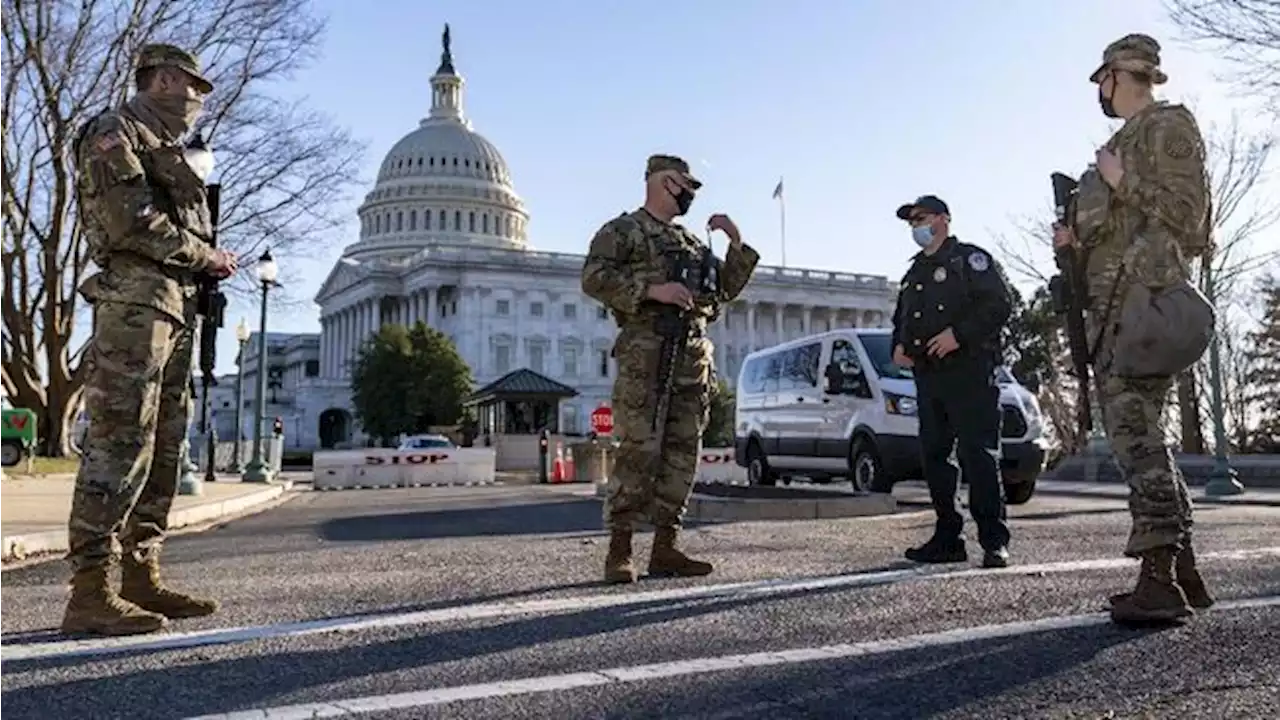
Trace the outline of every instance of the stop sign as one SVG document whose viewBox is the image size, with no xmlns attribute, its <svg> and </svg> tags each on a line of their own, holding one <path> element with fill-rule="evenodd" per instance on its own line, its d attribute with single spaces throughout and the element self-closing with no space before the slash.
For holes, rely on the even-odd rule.
<svg viewBox="0 0 1280 720">
<path fill-rule="evenodd" d="M 592 431 L 600 435 L 611 435 L 613 430 L 613 414 L 611 408 L 607 407 L 600 407 L 592 412 L 590 418 Z"/>
</svg>

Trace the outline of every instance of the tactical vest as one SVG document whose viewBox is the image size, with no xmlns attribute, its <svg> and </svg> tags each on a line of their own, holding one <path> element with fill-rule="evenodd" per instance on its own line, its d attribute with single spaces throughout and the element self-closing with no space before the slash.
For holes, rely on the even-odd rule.
<svg viewBox="0 0 1280 720">
<path fill-rule="evenodd" d="M 202 238 L 208 233 L 210 225 L 203 184 L 186 163 L 183 147 L 163 141 L 125 108 L 103 110 L 82 125 L 73 141 L 73 150 L 77 169 L 75 185 L 83 230 L 91 258 L 102 271 L 86 280 L 80 291 L 89 302 L 104 301 L 124 302 L 152 307 L 184 322 L 190 317 L 189 301 L 196 291 L 195 276 L 190 271 L 159 263 L 149 257 L 132 252 L 108 251 L 104 243 L 105 230 L 96 212 L 97 204 L 104 201 L 92 175 L 82 172 L 84 144 L 88 131 L 106 114 L 116 112 L 121 129 L 140 161 L 155 210 L 169 218 L 174 224 Z"/>
</svg>

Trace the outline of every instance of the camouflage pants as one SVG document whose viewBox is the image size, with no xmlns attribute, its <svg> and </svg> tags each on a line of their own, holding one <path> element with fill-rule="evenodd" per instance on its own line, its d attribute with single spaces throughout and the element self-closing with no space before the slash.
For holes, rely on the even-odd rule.
<svg viewBox="0 0 1280 720">
<path fill-rule="evenodd" d="M 664 434 L 661 462 L 657 460 L 650 449 L 652 418 L 656 402 L 658 348 L 640 346 L 619 355 L 619 373 L 613 389 L 615 432 L 619 440 L 609 494 L 604 507 L 605 529 L 632 529 L 646 519 L 656 528 L 679 528 L 693 487 L 702 435 L 709 421 L 711 366 L 709 356 L 700 353 L 687 355 L 679 362 L 665 427 L 658 430 Z"/>
<path fill-rule="evenodd" d="M 1164 415 L 1173 381 L 1169 378 L 1135 379 L 1101 375 L 1098 380 L 1104 425 L 1115 458 L 1130 488 L 1129 505 L 1133 525 L 1124 554 L 1133 557 L 1156 547 L 1181 544 L 1189 539 L 1193 522 L 1190 496 L 1181 472 L 1174 462 L 1164 435 Z"/>
<path fill-rule="evenodd" d="M 141 559 L 160 547 L 167 530 L 169 513 L 181 474 L 180 456 L 193 403 L 190 392 L 193 347 L 192 322 L 185 326 L 162 312 L 147 307 L 117 303 L 100 303 L 95 307 L 94 332 L 86 359 L 91 363 L 84 396 L 90 421 L 69 518 L 69 561 L 77 569 L 116 561 L 122 551 Z"/>
</svg>

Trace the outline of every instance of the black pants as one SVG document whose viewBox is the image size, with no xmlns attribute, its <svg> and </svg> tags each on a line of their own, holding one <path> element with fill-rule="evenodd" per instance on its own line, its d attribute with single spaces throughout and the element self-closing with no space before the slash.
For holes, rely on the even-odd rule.
<svg viewBox="0 0 1280 720">
<path fill-rule="evenodd" d="M 969 507 L 976 525 L 981 546 L 988 550 L 1007 545 L 1010 537 L 999 464 L 1001 413 L 999 406 L 999 389 L 994 380 L 992 367 L 984 363 L 966 363 L 962 366 L 916 374 L 917 400 L 923 471 L 937 517 L 936 539 L 948 543 L 962 541 L 963 520 L 957 508 L 958 469 L 969 483 Z M 954 447 L 959 460 L 959 469 L 950 458 Z"/>
</svg>

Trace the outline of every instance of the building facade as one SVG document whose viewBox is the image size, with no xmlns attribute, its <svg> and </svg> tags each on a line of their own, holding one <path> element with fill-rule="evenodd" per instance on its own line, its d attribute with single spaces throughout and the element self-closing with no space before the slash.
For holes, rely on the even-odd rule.
<svg viewBox="0 0 1280 720">
<path fill-rule="evenodd" d="M 584 255 L 534 251 L 526 234 L 529 214 L 512 183 L 511 173 L 498 149 L 474 130 L 463 112 L 463 78 L 455 71 L 447 34 L 440 66 L 433 78 L 431 114 L 387 152 L 374 185 L 359 208 L 360 239 L 346 248 L 314 298 L 321 309 L 321 334 L 268 334 L 267 425 L 277 416 L 284 420 L 287 448 L 307 449 L 365 444 L 351 404 L 350 375 L 358 347 L 384 324 L 423 322 L 449 336 L 470 366 L 478 388 L 522 367 L 575 388 L 579 395 L 562 403 L 557 428 L 564 434 L 588 433 L 589 413 L 610 398 L 617 363 L 609 356 L 617 329 L 604 307 L 582 294 L 580 278 Z M 897 286 L 881 276 L 760 266 L 741 299 L 729 306 L 712 329 L 718 372 L 732 383 L 746 353 L 796 337 L 837 327 L 884 325 L 889 321 Z M 255 334 L 245 348 L 243 429 L 251 435 L 258 339 Z M 231 407 L 218 409 L 218 430 L 232 432 Z M 225 387 L 236 382 L 233 375 L 219 389 L 219 403 L 225 402 Z"/>
</svg>

